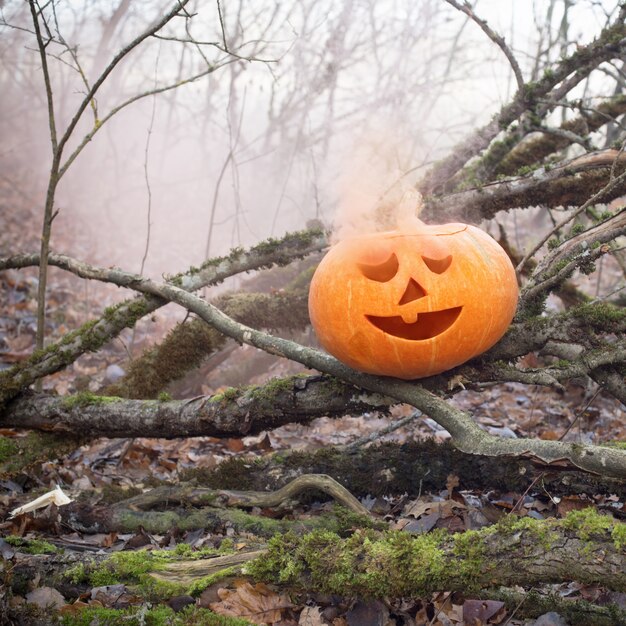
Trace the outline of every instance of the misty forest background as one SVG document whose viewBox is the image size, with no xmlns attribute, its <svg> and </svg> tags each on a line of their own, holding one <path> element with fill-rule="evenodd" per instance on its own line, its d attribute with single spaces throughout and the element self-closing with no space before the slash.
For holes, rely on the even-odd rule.
<svg viewBox="0 0 626 626">
<path fill-rule="evenodd" d="M 612 0 L 383 0 L 312 1 L 5 0 L 0 5 L 0 515 L 3 589 L 0 593 L 0 623 L 45 624 L 53 608 L 63 623 L 392 625 L 501 625 L 626 624 L 625 292 L 626 178 L 626 4 Z M 429 223 L 461 221 L 479 225 L 501 243 L 513 261 L 522 288 L 518 311 L 508 334 L 485 355 L 439 376 L 409 383 L 355 372 L 319 350 L 306 313 L 308 282 L 326 248 L 341 237 L 395 227 L 409 207 Z M 12 516 L 11 511 L 58 486 L 70 496 Z"/>
</svg>

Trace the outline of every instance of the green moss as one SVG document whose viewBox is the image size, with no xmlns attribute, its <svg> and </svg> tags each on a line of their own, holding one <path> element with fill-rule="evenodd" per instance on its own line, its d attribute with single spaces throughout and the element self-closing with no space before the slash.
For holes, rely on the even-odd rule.
<svg viewBox="0 0 626 626">
<path fill-rule="evenodd" d="M 493 529 L 494 532 L 499 531 L 507 532 L 515 536 L 519 533 L 523 533 L 528 537 L 532 537 L 532 543 L 541 545 L 545 551 L 549 551 L 558 539 L 558 534 L 553 527 L 554 521 L 539 520 L 529 517 L 518 517 L 514 515 L 510 515 L 503 518 L 494 526 L 489 529 L 484 529 L 482 533 Z"/>
<path fill-rule="evenodd" d="M 547 243 L 547 246 L 549 250 L 553 250 L 557 248 L 561 243 L 560 239 L 558 237 L 554 237 L 554 238 L 549 239 Z"/>
<path fill-rule="evenodd" d="M 172 396 L 167 392 L 163 391 L 161 391 L 158 396 L 157 398 L 159 402 L 168 402 L 172 400 Z"/>
<path fill-rule="evenodd" d="M 613 531 L 616 522 L 611 516 L 598 513 L 594 507 L 590 507 L 577 511 L 572 511 L 560 521 L 561 526 L 566 529 L 573 531 L 583 540 L 588 540 L 594 535 L 603 534 Z"/>
<path fill-rule="evenodd" d="M 34 555 L 39 554 L 52 554 L 63 551 L 47 541 L 39 539 L 26 539 L 25 538 L 12 535 L 4 537 L 4 540 L 11 545 L 17 548 L 20 552 Z"/>
<path fill-rule="evenodd" d="M 452 565 L 453 573 L 447 564 L 442 544 L 448 533 L 444 530 L 417 536 L 400 532 L 390 532 L 379 534 L 372 531 L 357 531 L 350 538 L 342 539 L 338 534 L 328 531 L 315 531 L 299 538 L 292 534 L 274 537 L 269 543 L 267 554 L 245 566 L 244 572 L 259 580 L 272 580 L 296 587 L 302 586 L 304 579 L 320 592 L 351 596 L 373 597 L 419 595 L 433 589 L 445 588 L 446 582 L 458 575 L 458 563 Z"/>
<path fill-rule="evenodd" d="M 285 527 L 281 520 L 255 515 L 236 509 L 232 509 L 228 515 L 230 521 L 239 532 L 248 532 L 258 536 L 267 537 L 284 531 Z"/>
<path fill-rule="evenodd" d="M 0 463 L 3 463 L 17 454 L 19 449 L 17 444 L 14 439 L 2 436 L 0 439 Z"/>
<path fill-rule="evenodd" d="M 114 553 L 89 573 L 89 578 L 92 585 L 97 586 L 115 584 L 119 582 L 141 582 L 146 573 L 163 569 L 166 563 L 171 560 L 171 556 L 164 555 L 162 551 L 135 550 Z"/>
<path fill-rule="evenodd" d="M 86 608 L 74 614 L 61 616 L 59 623 L 65 626 L 251 626 L 247 620 L 218 615 L 208 610 L 193 606 L 189 607 L 178 613 L 166 606 L 157 606 L 152 608 L 136 607 L 125 609 L 115 609 L 99 607 L 93 607 Z"/>
<path fill-rule="evenodd" d="M 119 485 L 112 484 L 108 485 L 105 484 L 102 489 L 102 502 L 108 504 L 114 504 L 122 501 L 142 493 L 142 489 L 132 486 L 125 488 Z"/>
<path fill-rule="evenodd" d="M 213 400 L 217 402 L 221 402 L 225 401 L 230 402 L 234 400 L 240 396 L 242 392 L 238 389 L 233 387 L 227 387 L 223 392 L 212 397 L 212 401 Z"/>
<path fill-rule="evenodd" d="M 485 531 L 476 531 L 474 530 L 459 534 L 455 534 L 453 540 L 454 540 L 453 553 L 459 560 L 457 564 L 459 575 L 466 579 L 468 591 L 474 589 L 476 576 L 484 569 L 484 554 L 485 550 L 484 543 L 484 537 Z"/>
<path fill-rule="evenodd" d="M 192 583 L 187 589 L 187 593 L 192 596 L 197 597 L 208 587 L 216 583 L 236 575 L 240 572 L 240 566 L 232 566 L 234 567 L 226 568 L 213 574 L 199 578 Z"/>
<path fill-rule="evenodd" d="M 89 582 L 90 577 L 89 572 L 87 568 L 84 563 L 81 562 L 64 570 L 63 577 L 66 580 L 76 585 Z"/>
<path fill-rule="evenodd" d="M 569 237 L 572 237 L 576 235 L 580 234 L 584 232 L 586 228 L 585 227 L 583 223 L 577 222 L 572 227 L 569 233 Z"/>
<path fill-rule="evenodd" d="M 277 397 L 286 394 L 293 393 L 294 389 L 294 377 L 288 377 L 286 378 L 275 378 L 271 379 L 263 385 L 255 388 L 252 394 L 253 401 L 261 407 L 265 407 L 272 408 Z"/>
<path fill-rule="evenodd" d="M 525 176 L 532 173 L 540 167 L 541 165 L 537 163 L 522 166 L 515 172 L 515 176 L 521 176 L 519 177 Z"/>
<path fill-rule="evenodd" d="M 616 523 L 613 528 L 611 532 L 611 536 L 615 545 L 615 547 L 619 550 L 626 548 L 626 523 Z"/>
<path fill-rule="evenodd" d="M 355 512 L 345 507 L 338 505 L 334 505 L 333 510 L 336 520 L 333 530 L 341 536 L 346 536 L 353 533 L 357 528 L 366 529 L 370 529 L 383 530 L 387 527 L 387 523 Z"/>
<path fill-rule="evenodd" d="M 528 298 L 525 300 L 523 308 L 520 307 L 517 312 L 514 321 L 530 323 L 540 326 L 545 326 L 547 320 L 542 315 L 545 309 L 548 295 L 547 293 L 543 292 L 532 298 Z"/>
<path fill-rule="evenodd" d="M 38 473 L 42 462 L 60 457 L 74 450 L 79 443 L 79 439 L 73 439 L 66 434 L 61 435 L 54 433 L 50 433 L 31 431 L 24 437 L 11 438 L 4 445 L 5 453 L 12 452 L 0 460 L 0 476 L 4 475 L 9 476 L 14 475 L 19 472 Z M 5 438 L 0 438 L 1 446 Z"/>
<path fill-rule="evenodd" d="M 189 556 L 193 551 L 193 549 L 191 545 L 184 543 L 181 543 L 177 544 L 174 551 L 176 555 L 183 556 Z"/>
<path fill-rule="evenodd" d="M 62 402 L 63 407 L 67 410 L 72 410 L 76 408 L 83 408 L 88 406 L 109 404 L 121 401 L 121 398 L 113 396 L 102 396 L 94 394 L 88 391 L 83 391 L 74 395 L 65 397 Z"/>
<path fill-rule="evenodd" d="M 600 445 L 622 450 L 626 450 L 626 441 L 611 441 Z"/>
<path fill-rule="evenodd" d="M 572 308 L 567 313 L 577 318 L 587 326 L 596 330 L 607 332 L 619 332 L 625 329 L 626 323 L 626 309 L 609 304 L 609 303 L 598 302 L 593 304 L 585 304 Z"/>
</svg>

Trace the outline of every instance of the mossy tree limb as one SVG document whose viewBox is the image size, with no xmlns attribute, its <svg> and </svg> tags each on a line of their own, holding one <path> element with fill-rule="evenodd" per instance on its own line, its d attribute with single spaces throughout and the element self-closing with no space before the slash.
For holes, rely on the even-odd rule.
<svg viewBox="0 0 626 626">
<path fill-rule="evenodd" d="M 572 143 L 564 136 L 544 134 L 540 136 L 531 138 L 518 144 L 503 158 L 494 163 L 494 167 L 480 178 L 485 179 L 495 175 L 513 176 L 520 168 L 541 162 L 551 154 L 563 149 Z M 559 127 L 567 131 L 571 131 L 580 135 L 594 132 L 626 112 L 626 96 L 618 95 L 599 104 L 592 110 L 584 115 L 566 121 Z"/>
<path fill-rule="evenodd" d="M 448 219 L 458 219 L 465 222 L 478 223 L 485 219 L 491 219 L 501 211 L 540 205 L 551 207 L 579 205 L 604 188 L 610 180 L 611 166 L 616 157 L 616 151 L 609 150 L 589 156 L 581 157 L 550 169 L 542 168 L 527 176 L 495 182 L 463 191 L 449 194 L 443 197 L 426 199 L 424 208 L 420 216 L 427 221 L 441 219 L 442 214 Z M 623 195 L 626 191 L 626 182 L 622 181 L 600 197 L 598 202 L 608 202 Z"/>
<path fill-rule="evenodd" d="M 613 22 L 609 24 L 595 40 L 586 46 L 581 46 L 573 53 L 565 57 L 538 81 L 525 84 L 488 124 L 480 128 L 453 149 L 450 155 L 436 164 L 419 184 L 419 189 L 424 196 L 444 193 L 447 184 L 472 158 L 481 154 L 501 131 L 517 120 L 526 112 L 530 110 L 541 119 L 572 89 L 602 63 L 613 58 L 618 58 L 626 45 L 623 38 L 626 34 L 626 8 L 622 7 Z M 542 104 L 538 105 L 540 99 Z"/>
<path fill-rule="evenodd" d="M 107 436 L 112 437 L 170 437 L 203 436 L 229 437 L 261 432 L 295 421 L 305 423 L 322 416 L 340 416 L 348 413 L 361 414 L 367 411 L 386 410 L 393 401 L 379 394 L 365 394 L 350 385 L 345 385 L 323 376 L 294 376 L 271 381 L 266 385 L 227 390 L 220 394 L 173 401 L 133 400 L 84 393 L 64 398 L 49 395 L 25 394 L 10 403 L 0 421 L 4 425 L 12 424 L 27 428 L 73 432 L 85 437 Z"/>
<path fill-rule="evenodd" d="M 592 109 L 584 108 L 584 115 L 567 120 L 552 132 L 545 131 L 538 137 L 530 123 L 511 126 L 500 140 L 494 141 L 478 160 L 465 168 L 450 182 L 449 187 L 455 191 L 488 183 L 504 176 L 513 177 L 531 169 L 540 174 L 543 161 L 550 155 L 565 149 L 577 140 L 612 122 L 626 111 L 626 96 L 619 95 L 602 102 Z M 534 114 L 533 119 L 537 122 L 539 118 Z"/>
<path fill-rule="evenodd" d="M 548 466 L 552 464 L 565 464 L 577 469 L 617 478 L 626 478 L 626 452 L 597 446 L 572 444 L 559 441 L 549 441 L 534 439 L 503 439 L 483 431 L 470 416 L 419 384 L 388 378 L 374 376 L 355 371 L 328 354 L 238 323 L 218 309 L 200 298 L 170 283 L 161 283 L 117 269 L 113 274 L 105 271 L 106 277 L 88 266 L 77 261 L 75 271 L 80 275 L 86 273 L 101 280 L 123 283 L 142 293 L 157 296 L 176 303 L 197 315 L 222 333 L 238 341 L 261 349 L 268 353 L 298 362 L 307 367 L 315 369 L 372 392 L 382 394 L 412 405 L 435 420 L 451 434 L 453 444 L 459 449 L 468 453 L 505 457 L 515 456 L 533 459 Z"/>
<path fill-rule="evenodd" d="M 0 408 L 38 379 L 58 371 L 75 361 L 81 354 L 99 349 L 126 328 L 132 328 L 139 319 L 164 305 L 168 302 L 157 296 L 146 294 L 121 303 L 105 311 L 101 317 L 68 334 L 61 340 L 34 354 L 28 359 L 0 373 Z M 229 277 L 239 273 L 276 265 L 286 265 L 292 261 L 324 248 L 327 244 L 325 235 L 319 231 L 303 231 L 287 234 L 281 240 L 271 239 L 260 243 L 248 250 L 234 249 L 229 256 L 208 260 L 199 268 L 192 268 L 185 273 L 171 277 L 170 281 L 184 290 L 193 291 L 208 285 L 217 284 Z M 63 255 L 50 254 L 48 258 L 48 264 L 77 273 L 85 278 L 102 280 L 104 275 L 111 277 L 120 276 L 116 269 L 103 270 L 80 263 L 80 271 L 76 271 L 76 261 Z M 0 259 L 0 269 L 31 267 L 39 263 L 39 254 L 29 254 Z M 133 288 L 128 282 L 125 286 Z"/>
<path fill-rule="evenodd" d="M 380 497 L 392 494 L 406 494 L 410 498 L 429 492 L 438 493 L 445 488 L 450 472 L 459 477 L 459 489 L 508 491 L 521 494 L 538 478 L 537 491 L 555 496 L 578 494 L 615 494 L 620 499 L 626 499 L 626 486 L 625 482 L 579 472 L 561 471 L 542 472 L 529 461 L 510 459 L 504 465 L 500 459 L 464 454 L 447 442 L 439 443 L 432 439 L 396 443 L 382 443 L 347 453 L 343 448 L 326 448 L 310 452 L 280 452 L 271 457 L 254 461 L 252 468 L 249 460 L 238 458 L 228 459 L 213 469 L 202 468 L 186 470 L 181 476 L 181 480 L 216 489 L 274 490 L 280 488 L 295 476 L 308 473 L 327 474 L 339 482 L 357 497 L 375 496 Z"/>
<path fill-rule="evenodd" d="M 169 383 L 178 379 L 197 366 L 208 356 L 222 348 L 227 338 L 201 320 L 196 319 L 176 325 L 161 343 L 149 349 L 129 364 L 126 375 L 105 390 L 107 394 L 129 398 L 155 398 Z M 215 306 L 242 323 L 258 328 L 280 329 L 285 331 L 302 330 L 309 324 L 306 292 L 300 290 L 280 292 L 274 294 L 252 293 L 239 293 L 223 295 L 214 301 Z"/>
<path fill-rule="evenodd" d="M 494 586 L 530 586 L 574 580 L 586 584 L 598 584 L 617 591 L 626 591 L 626 550 L 623 541 L 624 525 L 596 513 L 582 515 L 572 514 L 562 520 L 538 520 L 509 518 L 494 526 L 478 531 L 469 531 L 451 536 L 445 531 L 416 536 L 401 532 L 376 533 L 372 531 L 359 531 L 345 539 L 333 533 L 318 531 L 300 538 L 294 535 L 275 537 L 269 542 L 267 554 L 245 566 L 244 571 L 257 580 L 283 584 L 290 587 L 346 596 L 373 597 L 420 597 L 439 590 L 458 590 L 466 593 Z"/>
</svg>

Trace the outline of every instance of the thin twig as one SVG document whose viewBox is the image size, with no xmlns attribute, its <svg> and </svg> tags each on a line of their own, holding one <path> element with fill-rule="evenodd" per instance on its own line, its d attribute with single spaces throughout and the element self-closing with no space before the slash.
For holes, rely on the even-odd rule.
<svg viewBox="0 0 626 626">
<path fill-rule="evenodd" d="M 378 440 L 384 436 L 408 424 L 409 424 L 422 415 L 421 411 L 415 409 L 411 414 L 393 422 L 385 427 L 365 436 L 359 438 L 349 444 L 342 447 L 341 449 L 347 453 L 351 453 L 356 451 L 360 448 L 367 444 Z"/>
<path fill-rule="evenodd" d="M 556 226 L 549 231 L 539 241 L 522 259 L 516 267 L 516 272 L 519 277 L 523 269 L 526 264 L 549 239 L 562 228 L 569 223 L 595 203 L 599 201 L 608 193 L 622 182 L 626 180 L 626 169 L 623 173 L 616 177 L 614 177 L 601 189 L 592 196 L 577 209 L 568 216 L 556 224 Z"/>
<path fill-rule="evenodd" d="M 524 81 L 520 67 L 515 57 L 510 49 L 506 44 L 504 38 L 497 33 L 489 26 L 487 22 L 479 17 L 475 14 L 471 5 L 467 1 L 462 5 L 456 0 L 444 0 L 449 4 L 458 10 L 469 16 L 483 31 L 503 52 L 510 64 L 515 76 L 518 88 L 521 92 L 524 86 Z"/>
</svg>

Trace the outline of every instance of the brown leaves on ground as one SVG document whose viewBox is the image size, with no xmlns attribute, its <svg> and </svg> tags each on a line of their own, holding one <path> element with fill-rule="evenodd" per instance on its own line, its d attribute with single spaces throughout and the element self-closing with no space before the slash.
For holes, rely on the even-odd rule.
<svg viewBox="0 0 626 626">
<path fill-rule="evenodd" d="M 220 600 L 210 604 L 210 608 L 216 613 L 227 616 L 236 617 L 242 617 L 256 624 L 286 624 L 294 622 L 284 620 L 285 614 L 291 610 L 294 606 L 287 595 L 274 592 L 267 585 L 260 583 L 253 585 L 244 580 L 237 580 L 233 589 L 222 588 L 217 591 Z"/>
</svg>

